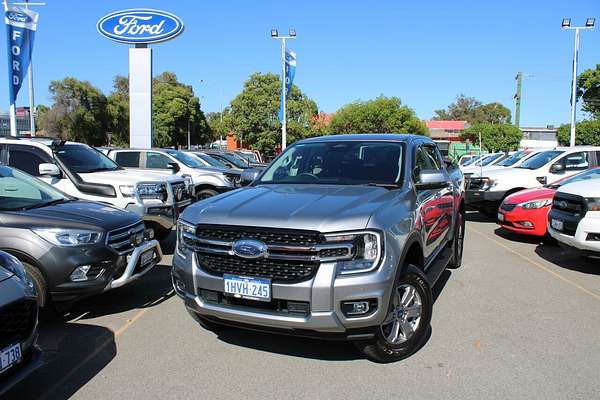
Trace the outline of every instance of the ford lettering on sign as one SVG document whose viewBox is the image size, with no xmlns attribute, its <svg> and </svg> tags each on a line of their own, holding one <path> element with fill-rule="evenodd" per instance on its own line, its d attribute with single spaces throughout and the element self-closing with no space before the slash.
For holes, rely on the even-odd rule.
<svg viewBox="0 0 600 400">
<path fill-rule="evenodd" d="M 20 23 L 28 23 L 32 22 L 32 20 L 30 16 L 24 13 L 16 11 L 7 11 L 6 14 L 6 18 L 13 22 Z"/>
<path fill-rule="evenodd" d="M 98 31 L 104 36 L 112 40 L 123 43 L 136 44 L 147 44 L 160 42 L 172 39 L 179 35 L 183 31 L 184 27 L 182 20 L 178 17 L 170 13 L 163 11 L 148 9 L 132 9 L 114 12 L 105 16 L 98 21 L 97 26 Z"/>
</svg>

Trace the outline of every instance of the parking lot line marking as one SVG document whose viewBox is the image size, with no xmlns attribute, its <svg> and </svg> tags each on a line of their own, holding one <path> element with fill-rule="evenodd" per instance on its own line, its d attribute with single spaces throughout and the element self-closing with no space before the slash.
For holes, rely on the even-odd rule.
<svg viewBox="0 0 600 400">
<path fill-rule="evenodd" d="M 147 312 L 149 308 L 145 308 L 141 310 L 135 315 L 130 319 L 128 319 L 124 325 L 116 331 L 114 333 L 115 338 L 119 337 L 122 334 Z"/>
<path fill-rule="evenodd" d="M 573 281 L 552 270 L 548 268 L 536 261 L 527 256 L 520 253 L 507 246 L 503 243 L 471 227 L 467 227 L 467 229 L 495 243 L 499 246 L 503 248 L 513 254 L 527 261 L 531 264 L 540 269 L 550 274 L 564 282 L 569 284 L 583 292 L 591 296 L 597 300 L 600 300 L 600 295 L 587 289 Z"/>
</svg>

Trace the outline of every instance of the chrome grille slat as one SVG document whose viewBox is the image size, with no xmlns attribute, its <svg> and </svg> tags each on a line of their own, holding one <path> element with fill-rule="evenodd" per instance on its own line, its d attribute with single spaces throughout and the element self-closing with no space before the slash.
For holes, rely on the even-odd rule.
<svg viewBox="0 0 600 400">
<path fill-rule="evenodd" d="M 136 234 L 143 233 L 145 229 L 144 223 L 141 221 L 137 223 L 110 231 L 107 235 L 106 242 L 107 246 L 108 246 L 119 253 L 127 252 L 133 250 L 135 246 L 131 243 L 130 239 L 131 235 Z"/>
</svg>

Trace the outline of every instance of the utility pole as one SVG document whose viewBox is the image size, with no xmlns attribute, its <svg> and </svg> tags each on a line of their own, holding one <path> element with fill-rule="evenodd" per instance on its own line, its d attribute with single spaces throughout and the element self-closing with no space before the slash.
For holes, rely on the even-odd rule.
<svg viewBox="0 0 600 400">
<path fill-rule="evenodd" d="M 514 97 L 515 101 L 515 123 L 516 127 L 520 127 L 520 120 L 521 102 L 521 98 L 522 80 L 523 76 L 522 72 L 518 72 L 518 73 L 515 78 L 517 82 L 517 84 L 516 93 Z"/>
</svg>

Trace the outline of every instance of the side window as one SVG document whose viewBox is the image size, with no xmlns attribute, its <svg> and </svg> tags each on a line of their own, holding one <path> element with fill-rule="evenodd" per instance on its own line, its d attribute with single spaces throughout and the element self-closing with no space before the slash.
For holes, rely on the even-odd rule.
<svg viewBox="0 0 600 400">
<path fill-rule="evenodd" d="M 34 147 L 19 145 L 11 145 L 9 148 L 9 158 L 8 165 L 16 168 L 33 176 L 40 176 L 39 171 L 39 165 L 43 163 L 47 163 L 51 162 L 48 156 L 40 150 Z"/>
<path fill-rule="evenodd" d="M 439 153 L 435 147 L 429 146 L 424 146 L 425 153 L 428 158 L 429 158 L 431 166 L 431 168 L 438 169 L 438 170 L 443 168 L 443 161 Z"/>
<path fill-rule="evenodd" d="M 560 160 L 560 163 L 562 163 L 567 171 L 585 170 L 589 168 L 588 153 L 586 152 L 578 152 L 576 153 L 572 153 L 567 155 Z"/>
<path fill-rule="evenodd" d="M 431 158 L 426 152 L 424 146 L 420 146 L 416 151 L 415 158 L 415 165 L 413 169 L 413 181 L 419 183 L 419 178 L 420 171 L 427 169 L 431 169 L 435 167 L 431 164 Z"/>
<path fill-rule="evenodd" d="M 163 169 L 168 169 L 169 167 L 168 163 L 170 162 L 170 159 L 164 155 L 159 153 L 149 152 L 146 155 L 146 168 Z"/>
<path fill-rule="evenodd" d="M 123 167 L 139 168 L 140 152 L 133 152 L 128 151 L 124 152 L 117 152 L 115 158 L 116 163 Z"/>
</svg>

